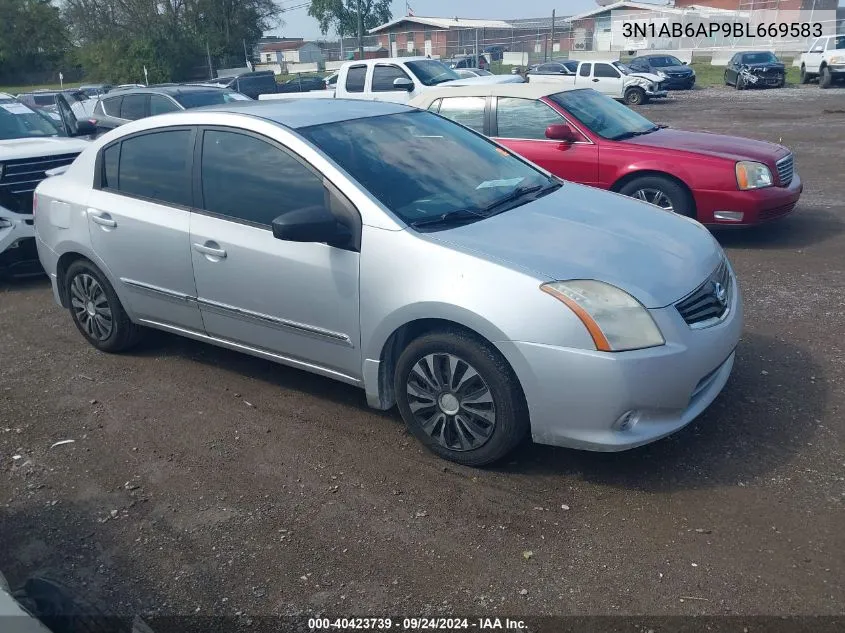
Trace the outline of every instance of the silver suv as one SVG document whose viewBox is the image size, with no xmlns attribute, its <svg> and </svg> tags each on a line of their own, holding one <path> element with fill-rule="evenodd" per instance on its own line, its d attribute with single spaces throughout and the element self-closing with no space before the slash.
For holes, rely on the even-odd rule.
<svg viewBox="0 0 845 633">
<path fill-rule="evenodd" d="M 707 407 L 728 380 L 742 326 L 742 305 L 734 274 L 719 245 L 699 223 L 622 196 L 561 181 L 474 132 L 432 113 L 394 104 L 336 100 L 238 103 L 131 122 L 95 141 L 63 175 L 47 179 L 37 190 L 36 228 L 40 258 L 51 278 L 56 301 L 67 309 L 82 335 L 96 348 L 112 353 L 129 348 L 149 326 L 266 358 L 361 387 L 373 408 L 397 407 L 413 433 L 440 456 L 475 466 L 502 458 L 529 432 L 537 442 L 598 450 L 622 450 L 653 441 L 683 427 Z"/>
</svg>

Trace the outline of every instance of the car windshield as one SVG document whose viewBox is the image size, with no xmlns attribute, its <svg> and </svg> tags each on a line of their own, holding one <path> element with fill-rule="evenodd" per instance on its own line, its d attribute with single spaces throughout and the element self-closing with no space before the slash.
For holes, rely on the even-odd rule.
<svg viewBox="0 0 845 633">
<path fill-rule="evenodd" d="M 563 62 L 562 65 L 566 68 L 572 73 L 576 72 L 578 65 L 578 61 L 573 60 L 571 61 Z"/>
<path fill-rule="evenodd" d="M 61 131 L 57 123 L 55 125 L 48 116 L 37 112 L 20 103 L 12 101 L 0 101 L 0 139 L 5 140 L 24 138 L 33 138 L 59 136 Z"/>
<path fill-rule="evenodd" d="M 559 186 L 559 181 L 549 177 L 483 137 L 455 123 L 426 111 L 416 111 L 326 124 L 300 129 L 302 134 L 327 154 L 387 208 L 408 224 L 427 224 L 459 216 L 468 222 L 490 215 L 489 208 L 516 199 L 523 193 L 533 193 Z"/>
<path fill-rule="evenodd" d="M 438 60 L 421 60 L 406 62 L 406 65 L 417 78 L 422 83 L 427 86 L 433 86 L 448 81 L 457 80 L 461 78 L 457 73 Z"/>
<path fill-rule="evenodd" d="M 634 72 L 630 67 L 623 63 L 618 61 L 612 63 L 622 74 L 626 75 L 630 74 Z"/>
<path fill-rule="evenodd" d="M 591 89 L 583 89 L 557 93 L 547 97 L 562 107 L 592 132 L 606 139 L 613 140 L 620 140 L 652 132 L 660 129 L 654 123 L 611 98 L 601 94 Z"/>
<path fill-rule="evenodd" d="M 186 109 L 202 107 L 204 106 L 217 105 L 238 101 L 250 100 L 248 97 L 237 92 L 217 89 L 213 89 L 208 91 L 188 92 L 172 95 L 175 100 Z"/>
<path fill-rule="evenodd" d="M 747 53 L 742 56 L 742 63 L 751 64 L 778 62 L 777 56 L 770 52 L 761 52 L 757 53 Z"/>
<path fill-rule="evenodd" d="M 650 65 L 654 67 L 662 67 L 681 66 L 684 64 L 679 60 L 672 56 L 663 56 L 657 57 L 650 58 Z"/>
</svg>

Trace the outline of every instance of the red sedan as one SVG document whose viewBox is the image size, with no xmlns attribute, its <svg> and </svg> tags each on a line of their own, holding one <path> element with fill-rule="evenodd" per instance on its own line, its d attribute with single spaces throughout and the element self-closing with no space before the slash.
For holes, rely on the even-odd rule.
<svg viewBox="0 0 845 633">
<path fill-rule="evenodd" d="M 794 166 L 793 154 L 784 146 L 745 138 L 670 129 L 657 125 L 625 106 L 591 89 L 563 90 L 551 83 L 535 83 L 468 86 L 436 89 L 416 97 L 410 104 L 437 112 L 492 138 L 561 178 L 625 194 L 696 219 L 706 225 L 751 225 L 786 215 L 793 210 L 804 188 Z"/>
</svg>

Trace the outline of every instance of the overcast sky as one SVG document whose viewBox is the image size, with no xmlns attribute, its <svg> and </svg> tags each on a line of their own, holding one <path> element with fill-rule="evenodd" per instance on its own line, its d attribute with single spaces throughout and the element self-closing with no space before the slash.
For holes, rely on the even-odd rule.
<svg viewBox="0 0 845 633">
<path fill-rule="evenodd" d="M 597 7 L 595 0 L 526 0 L 522 3 L 511 0 L 408 0 L 416 16 L 502 19 L 550 16 L 553 9 L 560 15 L 570 15 Z M 307 8 L 303 7 L 283 12 L 285 26 L 271 31 L 275 35 L 283 35 L 289 37 L 302 37 L 309 39 L 321 37 L 317 22 L 307 14 Z M 406 5 L 404 0 L 393 0 L 392 9 L 394 18 L 406 15 Z M 302 5 L 307 0 L 277 0 L 282 8 Z"/>
</svg>

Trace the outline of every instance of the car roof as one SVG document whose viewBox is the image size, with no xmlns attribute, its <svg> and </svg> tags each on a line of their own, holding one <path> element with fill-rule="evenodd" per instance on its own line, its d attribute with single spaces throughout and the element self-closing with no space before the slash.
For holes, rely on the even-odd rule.
<svg viewBox="0 0 845 633">
<path fill-rule="evenodd" d="M 744 51 L 739 51 L 740 55 L 753 54 L 768 53 L 776 56 L 774 52 L 775 51 L 767 50 L 746 50 Z"/>
<path fill-rule="evenodd" d="M 220 105 L 208 106 L 194 110 L 237 113 L 249 115 L 265 119 L 293 129 L 357 119 L 374 117 L 413 111 L 410 107 L 394 103 L 347 99 L 274 99 L 259 101 L 238 101 Z"/>
<path fill-rule="evenodd" d="M 118 91 L 120 96 L 132 94 L 164 94 L 172 96 L 189 93 L 206 93 L 221 90 L 221 88 L 212 86 L 195 86 L 174 85 L 170 86 L 164 86 L 126 89 Z M 106 95 L 107 98 L 111 95 Z"/>
<path fill-rule="evenodd" d="M 637 55 L 632 59 L 644 59 L 653 58 L 674 57 L 678 60 L 677 56 L 670 53 L 659 53 L 657 54 Z"/>
<path fill-rule="evenodd" d="M 533 99 L 537 99 L 568 90 L 567 86 L 553 82 L 529 82 L 527 83 L 476 84 L 452 87 L 448 86 L 428 90 L 411 100 L 411 105 L 416 105 L 425 102 L 427 108 L 435 99 L 443 97 L 468 96 L 494 96 Z M 577 88 L 583 90 L 588 88 Z"/>
</svg>

